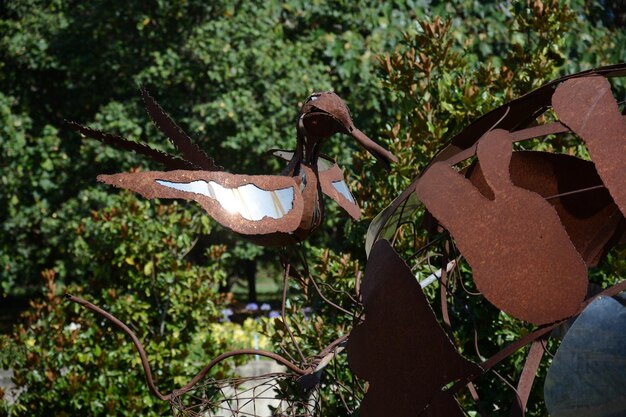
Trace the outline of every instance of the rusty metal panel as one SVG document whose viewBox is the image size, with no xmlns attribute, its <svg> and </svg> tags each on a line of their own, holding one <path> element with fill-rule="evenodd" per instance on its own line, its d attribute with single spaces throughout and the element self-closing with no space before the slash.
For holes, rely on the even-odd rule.
<svg viewBox="0 0 626 417">
<path fill-rule="evenodd" d="M 588 266 L 596 266 L 606 252 L 619 238 L 623 233 L 624 219 L 620 211 L 613 201 L 607 189 L 602 186 L 602 181 L 596 171 L 593 163 L 570 155 L 531 151 L 513 152 L 509 169 L 513 185 L 537 193 L 546 199 L 556 211 L 572 242 Z M 478 190 L 489 199 L 493 199 L 493 193 L 485 180 L 479 161 L 475 161 L 464 173 Z M 584 192 L 576 192 L 585 189 L 589 190 Z"/>
<path fill-rule="evenodd" d="M 590 155 L 602 180 L 622 213 L 626 216 L 626 121 L 620 113 L 617 103 L 612 94 L 610 84 L 604 77 L 597 76 L 572 79 L 563 82 L 556 90 L 552 99 L 552 105 L 560 120 L 584 140 Z"/>
<path fill-rule="evenodd" d="M 479 118 L 451 139 L 435 157 L 423 172 L 427 171 L 432 164 L 442 161 L 452 161 L 456 164 L 474 155 L 474 149 L 477 142 L 483 135 L 493 129 L 503 129 L 511 132 L 514 136 L 550 126 L 533 126 L 537 118 L 550 108 L 553 93 L 559 84 L 567 80 L 591 76 L 614 77 L 621 77 L 626 76 L 626 63 L 621 63 L 572 74 L 550 82 L 527 94 L 503 105 Z M 371 246 L 377 239 L 386 237 L 392 234 L 396 223 L 405 221 L 413 215 L 412 211 L 404 210 L 406 201 L 411 198 L 420 181 L 421 175 L 418 175 L 404 192 L 398 197 L 382 212 L 374 219 L 369 228 L 366 249 L 368 253 Z M 532 137 L 542 136 L 550 132 L 548 130 Z M 555 132 L 563 132 L 560 126 L 551 126 L 556 127 Z"/>
<path fill-rule="evenodd" d="M 479 290 L 495 306 L 515 317 L 537 324 L 551 323 L 574 314 L 579 308 L 586 295 L 587 285 L 587 267 L 566 232 L 554 208 L 538 194 L 516 186 L 511 181 L 509 171 L 512 149 L 510 133 L 497 129 L 486 134 L 478 144 L 477 154 L 486 181 L 494 196 L 493 200 L 486 197 L 467 179 L 445 163 L 437 163 L 425 172 L 416 190 L 417 195 L 437 220 L 452 234 L 459 249 L 472 268 L 473 278 Z"/>
<path fill-rule="evenodd" d="M 431 409 L 441 407 L 450 408 L 452 399 L 435 400 L 443 387 L 450 382 L 481 373 L 481 368 L 461 356 L 438 323 L 434 314 L 416 279 L 404 261 L 400 258 L 387 241 L 381 240 L 374 245 L 368 261 L 361 289 L 362 299 L 365 309 L 365 320 L 351 331 L 347 349 L 349 365 L 355 374 L 369 382 L 369 387 L 361 405 L 360 415 L 364 417 L 403 416 L 417 416 L 431 404 Z"/>
</svg>

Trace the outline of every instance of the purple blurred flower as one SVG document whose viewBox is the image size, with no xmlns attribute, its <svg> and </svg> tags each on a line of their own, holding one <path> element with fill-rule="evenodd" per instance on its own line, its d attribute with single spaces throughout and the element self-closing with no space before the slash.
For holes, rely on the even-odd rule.
<svg viewBox="0 0 626 417">
<path fill-rule="evenodd" d="M 220 319 L 221 322 L 230 321 L 230 316 L 232 316 L 234 314 L 232 310 L 230 308 L 226 308 L 221 310 L 222 317 Z"/>
<path fill-rule="evenodd" d="M 250 311 L 257 311 L 259 308 L 258 304 L 254 303 L 248 303 L 245 308 Z"/>
<path fill-rule="evenodd" d="M 274 310 L 269 312 L 269 318 L 280 318 L 281 316 L 280 312 Z"/>
<path fill-rule="evenodd" d="M 263 303 L 260 308 L 263 311 L 267 311 L 271 310 L 271 306 L 267 303 Z"/>
<path fill-rule="evenodd" d="M 304 307 L 303 309 L 302 307 L 302 312 L 304 316 L 304 317 L 308 318 L 310 317 L 312 312 L 312 308 L 310 307 Z"/>
</svg>

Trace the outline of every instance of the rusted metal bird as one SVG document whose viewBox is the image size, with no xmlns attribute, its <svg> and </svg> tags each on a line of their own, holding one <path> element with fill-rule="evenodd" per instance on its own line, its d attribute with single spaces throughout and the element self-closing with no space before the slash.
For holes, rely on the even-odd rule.
<svg viewBox="0 0 626 417">
<path fill-rule="evenodd" d="M 354 125 L 348 108 L 341 98 L 332 92 L 314 93 L 306 100 L 297 119 L 297 145 L 294 151 L 274 151 L 274 155 L 289 161 L 281 175 L 249 175 L 228 173 L 194 144 L 190 138 L 163 110 L 144 88 L 141 92 L 148 113 L 156 125 L 170 140 L 184 157 L 178 158 L 139 143 L 70 122 L 71 126 L 84 135 L 115 147 L 137 152 L 165 165 L 168 171 L 152 171 L 98 176 L 98 180 L 118 187 L 132 190 L 147 198 L 179 198 L 198 202 L 208 214 L 224 226 L 244 236 L 255 243 L 266 246 L 282 246 L 304 240 L 320 226 L 324 216 L 324 208 L 321 197 L 322 193 L 334 200 L 356 220 L 360 215 L 360 210 L 346 183 L 341 169 L 334 160 L 321 154 L 321 147 L 326 140 L 337 133 L 348 134 L 389 169 L 391 162 L 397 162 L 397 157 L 370 139 Z"/>
</svg>

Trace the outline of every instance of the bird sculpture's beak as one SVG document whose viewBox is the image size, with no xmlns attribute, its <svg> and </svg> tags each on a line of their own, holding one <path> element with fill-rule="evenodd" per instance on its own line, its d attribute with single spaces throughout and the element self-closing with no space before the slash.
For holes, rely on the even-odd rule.
<svg viewBox="0 0 626 417">
<path fill-rule="evenodd" d="M 392 153 L 375 142 L 368 137 L 361 131 L 353 126 L 352 125 L 352 130 L 348 133 L 357 140 L 362 147 L 363 147 L 371 154 L 380 162 L 382 163 L 387 171 L 391 169 L 390 165 L 393 161 L 395 164 L 399 160 Z"/>
<path fill-rule="evenodd" d="M 347 133 L 357 140 L 359 144 L 382 163 L 389 172 L 391 162 L 398 162 L 398 160 L 392 153 L 375 142 L 354 126 L 348 107 L 340 97 L 331 92 L 314 93 L 304 105 L 301 111 L 302 116 L 301 120 L 307 132 L 319 137 L 328 137 L 338 132 Z"/>
</svg>

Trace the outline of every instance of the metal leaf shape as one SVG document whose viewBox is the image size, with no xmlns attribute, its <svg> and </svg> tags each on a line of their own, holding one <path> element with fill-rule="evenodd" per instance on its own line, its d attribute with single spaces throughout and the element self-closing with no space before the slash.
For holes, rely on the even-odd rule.
<svg viewBox="0 0 626 417">
<path fill-rule="evenodd" d="M 155 149 L 145 144 L 128 140 L 119 136 L 103 132 L 86 127 L 77 123 L 68 121 L 69 126 L 85 136 L 99 141 L 107 145 L 123 150 L 129 150 L 139 154 L 147 156 L 156 162 L 163 164 L 168 169 L 176 169 L 199 170 L 200 167 L 190 162 Z"/>
<path fill-rule="evenodd" d="M 156 126 L 169 138 L 172 143 L 183 155 L 186 160 L 206 171 L 216 171 L 223 170 L 223 167 L 218 166 L 213 159 L 207 156 L 175 122 L 171 118 L 149 94 L 145 88 L 141 88 L 141 94 L 147 111 Z"/>
<path fill-rule="evenodd" d="M 583 139 L 599 174 L 622 213 L 626 216 L 626 139 L 626 119 L 621 115 L 616 101 L 612 94 L 610 84 L 606 78 L 599 76 L 591 76 L 567 80 L 557 88 L 552 99 L 554 109 L 562 123 L 564 123 Z"/>
<path fill-rule="evenodd" d="M 554 208 L 539 195 L 514 185 L 510 180 L 509 167 L 512 151 L 512 143 L 509 132 L 497 129 L 486 134 L 479 143 L 477 153 L 486 180 L 494 196 L 493 201 L 481 194 L 473 184 L 444 162 L 436 163 L 425 173 L 416 190 L 416 194 L 438 221 L 452 234 L 459 249 L 472 268 L 474 280 L 478 288 L 489 301 L 502 310 L 518 318 L 537 324 L 547 324 L 567 317 L 576 313 L 585 297 L 587 288 L 587 268 L 563 227 Z"/>
</svg>

